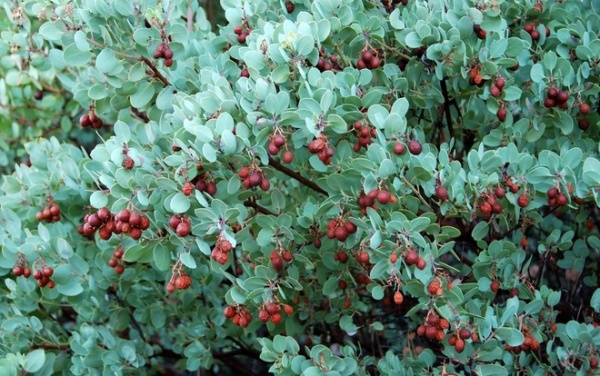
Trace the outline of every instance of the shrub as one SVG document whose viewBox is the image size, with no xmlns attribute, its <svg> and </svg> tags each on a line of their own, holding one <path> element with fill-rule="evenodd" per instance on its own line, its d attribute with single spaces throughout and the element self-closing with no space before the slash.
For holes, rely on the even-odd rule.
<svg viewBox="0 0 600 376">
<path fill-rule="evenodd" d="M 162 374 L 206 369 L 215 373 L 305 375 L 385 374 L 570 375 L 596 374 L 600 355 L 600 291 L 598 285 L 600 177 L 599 136 L 600 19 L 594 2 L 569 0 L 536 2 L 398 1 L 318 0 L 312 1 L 221 1 L 226 20 L 213 31 L 203 8 L 193 1 L 25 1 L 3 4 L 0 49 L 1 156 L 0 231 L 3 279 L 0 374 Z"/>
</svg>

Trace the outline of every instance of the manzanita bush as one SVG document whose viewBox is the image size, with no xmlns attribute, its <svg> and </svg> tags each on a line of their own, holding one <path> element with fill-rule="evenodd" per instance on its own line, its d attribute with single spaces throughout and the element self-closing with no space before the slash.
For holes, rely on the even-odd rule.
<svg viewBox="0 0 600 376">
<path fill-rule="evenodd" d="M 225 22 L 212 26 L 216 16 L 191 0 L 3 0 L 0 15 L 0 165 L 4 175 L 0 179 L 0 273 L 4 281 L 0 298 L 0 374 L 72 375 L 197 374 L 280 375 L 597 375 L 600 356 L 600 236 L 600 105 L 600 5 L 597 1 L 407 0 L 221 0 Z"/>
</svg>

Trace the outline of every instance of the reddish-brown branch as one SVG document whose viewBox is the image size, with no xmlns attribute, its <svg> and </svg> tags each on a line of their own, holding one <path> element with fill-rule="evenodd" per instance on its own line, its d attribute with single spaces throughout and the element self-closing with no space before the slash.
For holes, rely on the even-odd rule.
<svg viewBox="0 0 600 376">
<path fill-rule="evenodd" d="M 295 179 L 304 185 L 328 197 L 328 193 L 320 187 L 315 183 L 304 177 L 295 171 L 288 168 L 284 166 L 279 162 L 269 157 L 269 165 L 279 171 Z"/>
<path fill-rule="evenodd" d="M 256 201 L 252 198 L 250 198 L 246 200 L 245 199 L 244 204 L 245 206 L 250 207 L 254 209 L 258 212 L 266 215 L 270 215 L 277 216 L 277 214 L 262 206 L 256 203 Z"/>
<path fill-rule="evenodd" d="M 440 83 L 442 94 L 444 98 L 444 103 L 443 105 L 446 117 L 447 124 L 450 137 L 455 138 L 455 133 L 453 127 L 450 107 L 451 101 L 449 97 L 448 91 L 447 89 L 446 80 L 445 78 L 440 81 Z"/>
<path fill-rule="evenodd" d="M 164 86 L 168 86 L 171 85 L 169 81 L 162 75 L 158 69 L 150 59 L 149 59 L 144 56 L 139 56 L 139 60 L 143 61 L 152 71 L 154 76 L 161 81 L 164 85 Z"/>
</svg>

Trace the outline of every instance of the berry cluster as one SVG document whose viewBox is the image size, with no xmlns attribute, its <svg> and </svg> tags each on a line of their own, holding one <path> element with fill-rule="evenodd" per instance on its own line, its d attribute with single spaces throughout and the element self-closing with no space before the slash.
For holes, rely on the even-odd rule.
<svg viewBox="0 0 600 376">
<path fill-rule="evenodd" d="M 482 39 L 481 40 L 485 39 L 487 34 L 485 30 L 483 30 L 479 24 L 473 24 L 473 30 L 476 35 L 477 35 L 478 39 Z"/>
<path fill-rule="evenodd" d="M 478 340 L 478 334 L 466 328 L 463 328 L 458 331 L 450 336 L 448 342 L 450 346 L 453 346 L 458 353 L 462 353 L 465 347 L 465 341 L 471 338 L 474 343 Z"/>
<path fill-rule="evenodd" d="M 426 265 L 426 261 L 418 254 L 418 252 L 413 249 L 411 249 L 405 254 L 404 259 L 407 265 L 411 266 L 412 265 L 416 265 L 416 267 L 420 270 L 421 270 L 425 269 Z"/>
<path fill-rule="evenodd" d="M 560 206 L 564 206 L 568 204 L 568 198 L 566 194 L 559 191 L 559 189 L 555 187 L 551 187 L 553 188 L 548 189 L 547 194 L 548 198 L 547 202 L 550 207 Z"/>
<path fill-rule="evenodd" d="M 315 139 L 310 142 L 308 146 L 309 152 L 313 154 L 317 154 L 319 159 L 326 165 L 329 165 L 334 154 L 334 150 L 328 145 L 328 141 L 327 136 L 321 135 L 320 137 Z"/>
<path fill-rule="evenodd" d="M 234 325 L 239 326 L 243 328 L 246 328 L 252 320 L 252 316 L 248 310 L 244 306 L 234 305 L 236 306 L 230 305 L 225 308 L 224 312 L 224 316 L 229 319 L 231 319 Z"/>
<path fill-rule="evenodd" d="M 172 215 L 169 220 L 169 226 L 176 232 L 178 236 L 183 237 L 188 236 L 191 231 L 191 220 L 186 215 L 178 214 L 176 215 Z"/>
<path fill-rule="evenodd" d="M 373 53 L 373 51 L 366 49 L 361 52 L 359 59 L 357 61 L 357 69 L 363 69 L 367 68 L 370 69 L 376 69 L 380 67 L 381 61 L 377 55 L 377 52 Z"/>
<path fill-rule="evenodd" d="M 418 326 L 417 331 L 417 335 L 426 337 L 431 340 L 443 341 L 446 335 L 444 330 L 450 327 L 449 323 L 446 319 L 440 318 L 440 316 L 430 310 L 430 313 L 426 319 L 425 323 Z"/>
<path fill-rule="evenodd" d="M 195 187 L 197 189 L 201 192 L 205 192 L 212 196 L 216 194 L 217 190 L 217 186 L 216 186 L 215 182 L 206 175 L 197 175 L 191 182 Z M 185 194 L 185 190 L 183 193 Z"/>
<path fill-rule="evenodd" d="M 547 89 L 546 96 L 544 100 L 544 106 L 547 108 L 557 107 L 561 109 L 567 109 L 568 105 L 569 93 L 564 90 L 560 90 L 553 86 L 552 86 Z"/>
<path fill-rule="evenodd" d="M 335 253 L 334 254 L 334 260 L 339 262 L 341 263 L 345 263 L 348 261 L 348 257 L 347 253 L 341 250 L 340 250 Z"/>
<path fill-rule="evenodd" d="M 280 133 L 274 133 L 270 138 L 270 142 L 267 147 L 268 153 L 274 156 L 280 154 L 281 148 L 285 147 L 286 151 L 283 153 L 282 160 L 286 163 L 291 163 L 293 159 L 293 153 L 287 149 L 286 138 Z"/>
<path fill-rule="evenodd" d="M 15 277 L 21 276 L 21 275 L 28 279 L 31 274 L 31 270 L 28 265 L 27 261 L 25 258 L 24 254 L 20 253 L 19 252 L 17 260 L 14 266 L 13 267 L 12 272 Z"/>
<path fill-rule="evenodd" d="M 221 236 L 219 236 L 216 242 L 214 247 L 211 252 L 211 257 L 218 263 L 224 265 L 229 261 L 229 252 L 233 249 L 232 244 L 228 240 Z"/>
<path fill-rule="evenodd" d="M 369 265 L 370 260 L 370 256 L 368 252 L 367 252 L 363 249 L 361 249 L 355 253 L 354 256 L 355 259 L 357 263 L 364 265 Z"/>
<path fill-rule="evenodd" d="M 428 293 L 433 296 L 440 296 L 444 293 L 443 292 L 440 281 L 436 278 L 430 282 L 427 288 Z"/>
<path fill-rule="evenodd" d="M 259 310 L 258 317 L 261 322 L 265 323 L 269 321 L 276 325 L 282 321 L 281 309 L 282 305 L 284 312 L 288 315 L 295 313 L 292 307 L 286 304 L 281 305 L 271 302 L 266 304 Z"/>
<path fill-rule="evenodd" d="M 477 66 L 473 66 L 469 72 L 469 84 L 473 86 L 476 86 L 480 87 L 484 85 L 484 81 L 482 76 L 480 72 L 480 65 L 475 65 Z"/>
<path fill-rule="evenodd" d="M 233 30 L 234 32 L 237 36 L 237 41 L 242 44 L 246 42 L 246 39 L 252 30 L 248 27 L 246 22 L 243 22 L 242 25 L 236 25 Z"/>
<path fill-rule="evenodd" d="M 531 23 L 527 23 L 524 27 L 523 30 L 530 34 L 530 37 L 535 41 L 539 40 L 540 36 L 540 34 L 535 25 L 533 22 L 529 22 Z M 549 28 L 545 26 L 545 31 L 546 37 L 549 37 L 551 32 Z"/>
<path fill-rule="evenodd" d="M 364 124 L 360 120 L 353 123 L 353 128 L 357 137 L 358 137 L 358 141 L 354 144 L 353 149 L 356 153 L 363 147 L 366 149 L 368 145 L 372 144 L 372 138 L 376 137 L 376 129 L 368 124 Z"/>
<path fill-rule="evenodd" d="M 191 285 L 191 277 L 184 271 L 179 268 L 177 268 L 176 272 L 173 273 L 170 280 L 167 285 L 167 293 L 174 293 L 176 289 L 179 290 L 183 290 L 188 289 Z"/>
<path fill-rule="evenodd" d="M 357 229 L 356 225 L 351 222 L 346 218 L 339 216 L 339 217 L 329 220 L 327 227 L 327 237 L 330 239 L 336 239 L 342 242 L 346 240 L 349 235 L 356 233 Z"/>
<path fill-rule="evenodd" d="M 249 167 L 244 167 L 239 170 L 238 175 L 242 181 L 243 186 L 248 189 L 259 186 L 263 191 L 267 191 L 270 187 L 270 183 L 268 179 L 260 168 L 255 166 Z"/>
<path fill-rule="evenodd" d="M 519 346 L 515 346 L 505 345 L 505 349 L 512 352 L 514 354 L 518 354 L 522 351 L 535 351 L 539 350 L 540 346 L 539 341 L 532 336 L 528 328 L 526 326 L 521 330 L 525 338 L 523 343 Z"/>
<path fill-rule="evenodd" d="M 39 222 L 43 220 L 48 223 L 53 222 L 58 222 L 60 219 L 60 215 L 61 211 L 60 208 L 54 201 L 51 197 L 48 197 L 48 201 L 49 203 L 47 207 L 43 209 L 36 213 L 36 218 Z"/>
<path fill-rule="evenodd" d="M 114 251 L 112 256 L 111 257 L 108 262 L 108 265 L 113 268 L 114 268 L 116 274 L 121 275 L 124 271 L 124 266 L 123 264 L 119 262 L 123 258 L 124 254 L 123 247 L 122 245 L 119 245 Z"/>
<path fill-rule="evenodd" d="M 492 214 L 501 214 L 503 210 L 501 203 L 497 202 L 496 199 L 501 199 L 505 197 L 505 191 L 503 187 L 498 187 L 491 193 L 485 192 L 478 198 L 483 201 L 478 204 L 480 214 L 485 220 L 491 218 Z"/>
<path fill-rule="evenodd" d="M 153 57 L 157 59 L 162 58 L 164 59 L 164 65 L 167 67 L 171 67 L 173 63 L 173 52 L 169 46 L 168 43 L 163 42 L 158 45 L 153 55 Z"/>
<path fill-rule="evenodd" d="M 338 57 L 334 55 L 325 56 L 325 55 L 326 54 L 322 53 L 317 62 L 316 67 L 320 72 L 335 70 L 341 70 L 341 68 L 338 61 Z"/>
<path fill-rule="evenodd" d="M 97 213 L 88 213 L 84 218 L 84 224 L 77 230 L 85 236 L 91 237 L 97 229 L 101 239 L 107 240 L 114 234 L 128 233 L 132 239 L 136 240 L 141 239 L 142 231 L 149 228 L 150 222 L 147 216 L 124 209 L 114 216 L 110 212 L 106 207 L 98 209 Z"/>
<path fill-rule="evenodd" d="M 88 113 L 81 116 L 79 120 L 80 125 L 83 127 L 87 127 L 89 126 L 94 129 L 99 129 L 103 126 L 103 122 L 100 118 L 99 119 L 95 113 L 93 106 Z"/>
<path fill-rule="evenodd" d="M 503 77 L 497 77 L 490 87 L 490 95 L 497 98 L 498 97 L 503 93 L 503 87 L 504 89 L 506 83 Z"/>
<path fill-rule="evenodd" d="M 55 287 L 55 282 L 49 279 L 54 274 L 54 269 L 44 264 L 41 268 L 36 268 L 32 274 L 34 279 L 36 279 L 39 287 L 47 287 L 51 289 Z"/>
</svg>

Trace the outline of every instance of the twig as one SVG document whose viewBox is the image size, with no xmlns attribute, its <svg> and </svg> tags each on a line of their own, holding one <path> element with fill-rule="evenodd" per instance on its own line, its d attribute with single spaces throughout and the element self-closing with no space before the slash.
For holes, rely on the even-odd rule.
<svg viewBox="0 0 600 376">
<path fill-rule="evenodd" d="M 284 166 L 279 162 L 269 157 L 269 165 L 283 173 L 295 179 L 304 185 L 328 197 L 328 193 L 320 187 L 315 183 L 306 178 L 305 178 L 295 171 L 288 168 Z"/>
<path fill-rule="evenodd" d="M 270 215 L 277 216 L 277 214 L 262 206 L 256 203 L 255 199 L 251 198 L 248 199 L 243 202 L 245 206 L 253 208 L 258 212 L 266 215 Z"/>
<path fill-rule="evenodd" d="M 408 185 L 413 192 L 417 195 L 420 200 L 431 212 L 435 212 L 431 206 L 429 204 L 424 198 L 415 186 L 412 185 L 408 179 L 405 178 L 407 177 L 401 176 L 402 181 L 407 185 Z"/>
<path fill-rule="evenodd" d="M 445 78 L 440 81 L 441 90 L 444 97 L 444 104 L 443 104 L 447 122 L 449 133 L 452 138 L 455 138 L 455 133 L 453 127 L 450 106 L 451 101 L 449 97 L 446 82 L 446 78 Z"/>
<path fill-rule="evenodd" d="M 167 86 L 171 85 L 169 81 L 163 76 L 157 68 L 149 59 L 144 56 L 139 56 L 139 60 L 144 62 L 152 71 L 155 77 L 161 81 L 164 85 L 165 86 Z"/>
<path fill-rule="evenodd" d="M 141 120 L 145 123 L 149 123 L 149 119 L 147 115 L 143 112 L 142 112 L 138 109 L 132 106 L 131 109 L 132 113 Z"/>
</svg>

